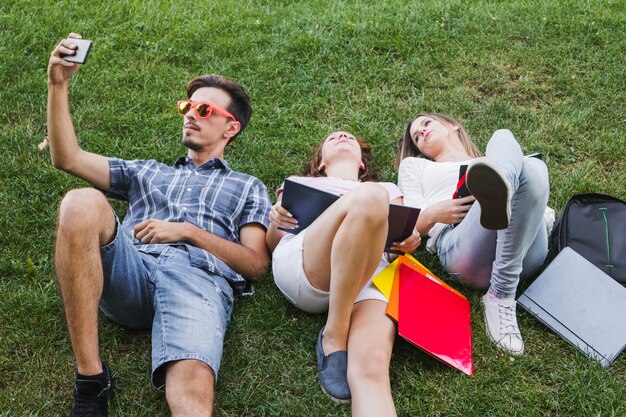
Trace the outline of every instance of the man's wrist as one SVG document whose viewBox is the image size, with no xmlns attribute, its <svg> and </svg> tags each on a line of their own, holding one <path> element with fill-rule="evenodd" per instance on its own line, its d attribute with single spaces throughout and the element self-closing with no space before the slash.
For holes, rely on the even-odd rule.
<svg viewBox="0 0 626 417">
<path fill-rule="evenodd" d="M 199 228 L 190 222 L 183 222 L 183 240 L 192 244 L 198 240 L 197 235 L 198 231 L 202 229 Z"/>
<path fill-rule="evenodd" d="M 62 90 L 67 90 L 69 85 L 69 80 L 65 80 L 60 82 L 53 82 L 52 80 L 48 79 L 48 87 L 49 89 Z"/>
</svg>

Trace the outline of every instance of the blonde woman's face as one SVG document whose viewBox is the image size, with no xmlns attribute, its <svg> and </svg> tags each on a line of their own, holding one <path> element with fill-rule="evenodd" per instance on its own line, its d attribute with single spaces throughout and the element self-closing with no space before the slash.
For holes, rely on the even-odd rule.
<svg viewBox="0 0 626 417">
<path fill-rule="evenodd" d="M 412 123 L 409 131 L 411 139 L 423 155 L 431 158 L 444 147 L 450 138 L 456 136 L 454 134 L 456 129 L 443 122 L 436 118 L 427 116 L 420 116 Z"/>
</svg>

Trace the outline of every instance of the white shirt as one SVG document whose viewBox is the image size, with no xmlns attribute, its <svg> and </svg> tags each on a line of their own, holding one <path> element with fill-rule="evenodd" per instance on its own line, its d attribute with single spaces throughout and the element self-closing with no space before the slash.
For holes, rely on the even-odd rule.
<svg viewBox="0 0 626 417">
<path fill-rule="evenodd" d="M 408 157 L 401 161 L 398 174 L 398 185 L 404 195 L 404 205 L 423 209 L 442 201 L 451 199 L 455 191 L 459 178 L 460 166 L 469 164 L 470 160 L 457 162 L 435 162 L 424 158 Z M 427 243 L 427 249 L 432 253 L 436 253 L 435 244 L 438 236 L 447 224 L 437 223 L 428 232 L 429 239 Z"/>
</svg>

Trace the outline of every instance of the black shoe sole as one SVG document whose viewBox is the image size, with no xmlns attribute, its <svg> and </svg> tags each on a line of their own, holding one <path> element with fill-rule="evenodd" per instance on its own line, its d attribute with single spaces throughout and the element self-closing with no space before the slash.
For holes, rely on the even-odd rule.
<svg viewBox="0 0 626 417">
<path fill-rule="evenodd" d="M 497 230 L 506 229 L 509 224 L 510 211 L 509 204 L 510 199 L 508 186 L 501 174 L 492 167 L 482 162 L 478 162 L 470 167 L 467 174 L 466 183 L 468 189 L 480 204 L 481 210 L 480 222 L 485 229 L 492 230 Z"/>
</svg>

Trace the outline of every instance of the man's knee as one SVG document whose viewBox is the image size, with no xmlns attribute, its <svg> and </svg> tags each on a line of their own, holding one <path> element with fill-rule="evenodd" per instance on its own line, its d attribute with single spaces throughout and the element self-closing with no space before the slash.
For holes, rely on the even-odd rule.
<svg viewBox="0 0 626 417">
<path fill-rule="evenodd" d="M 212 406 L 215 380 L 214 374 L 211 368 L 206 364 L 198 360 L 189 359 L 173 362 L 167 365 L 166 372 L 166 394 L 167 400 L 173 411 L 180 408 L 185 409 L 203 409 Z"/>
<path fill-rule="evenodd" d="M 74 230 L 96 229 L 100 229 L 98 226 L 110 224 L 113 217 L 112 209 L 102 192 L 89 188 L 70 190 L 61 201 L 57 222 L 59 228 L 70 232 Z"/>
</svg>

